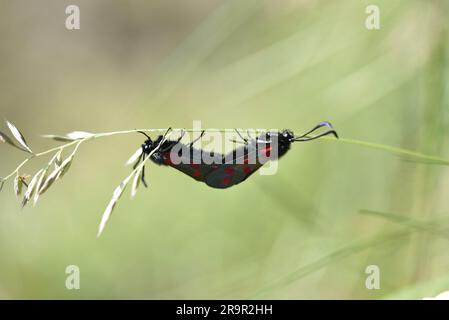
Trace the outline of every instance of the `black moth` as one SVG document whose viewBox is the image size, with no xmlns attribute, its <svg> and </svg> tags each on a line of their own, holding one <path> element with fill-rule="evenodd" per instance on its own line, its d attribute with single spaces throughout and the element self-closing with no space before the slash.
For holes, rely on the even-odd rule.
<svg viewBox="0 0 449 320">
<path fill-rule="evenodd" d="M 160 135 L 154 142 L 149 136 L 142 132 L 147 138 L 142 146 L 142 152 L 138 160 L 134 166 L 135 169 L 141 160 L 151 154 L 151 160 L 158 165 L 170 166 L 184 173 L 198 181 L 204 182 L 209 186 L 215 188 L 227 188 L 240 183 L 244 181 L 261 167 L 267 160 L 275 160 L 281 157 L 288 152 L 292 143 L 299 141 L 310 141 L 331 134 L 338 138 L 338 135 L 329 122 L 325 121 L 320 123 L 307 132 L 299 136 L 295 136 L 291 130 L 284 130 L 280 132 L 267 132 L 256 138 L 248 139 L 244 138 L 238 131 L 236 131 L 242 140 L 243 146 L 234 150 L 230 153 L 226 155 L 217 154 L 199 149 L 194 148 L 194 143 L 203 136 L 204 130 L 198 139 L 187 145 L 180 142 L 183 136 L 176 140 L 167 140 L 162 143 L 170 129 L 164 135 Z M 316 135 L 310 135 L 321 127 L 327 127 L 329 130 Z M 178 161 L 174 162 L 172 160 L 173 153 L 178 156 Z M 146 186 L 144 171 L 142 177 L 142 182 Z M 214 160 L 205 162 L 205 158 Z M 277 155 L 273 159 L 272 154 Z"/>
</svg>

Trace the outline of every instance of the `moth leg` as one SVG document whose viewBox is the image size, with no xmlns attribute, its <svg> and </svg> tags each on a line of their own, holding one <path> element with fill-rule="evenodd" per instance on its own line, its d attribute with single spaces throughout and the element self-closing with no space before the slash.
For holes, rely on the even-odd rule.
<svg viewBox="0 0 449 320">
<path fill-rule="evenodd" d="M 266 132 L 265 134 L 265 138 L 260 138 L 264 136 L 262 134 L 260 137 L 256 137 L 256 147 L 255 145 L 256 150 L 261 150 L 261 149 L 269 147 L 270 144 L 273 143 L 271 139 L 271 135 L 270 132 Z"/>
<path fill-rule="evenodd" d="M 246 145 L 248 143 L 248 139 L 244 138 L 238 130 L 239 129 L 234 129 L 239 136 L 245 143 Z"/>
<path fill-rule="evenodd" d="M 162 149 L 160 149 L 160 153 L 164 153 L 168 151 L 175 145 L 179 143 L 182 139 L 185 133 L 185 132 L 186 131 L 182 130 L 181 136 L 177 139 L 175 143 L 173 144 L 170 143 L 166 148 Z"/>
<path fill-rule="evenodd" d="M 181 141 L 185 134 L 185 130 L 182 130 L 182 132 L 179 138 L 178 138 L 174 144 L 175 145 L 179 143 Z M 172 148 L 172 145 L 170 145 L 165 148 L 166 149 L 161 149 L 160 151 L 161 153 L 165 153 L 167 151 Z"/>
<path fill-rule="evenodd" d="M 261 143 L 266 144 L 272 143 L 271 139 L 269 140 L 260 139 L 260 137 L 257 137 L 256 140 L 257 143 Z"/>
<path fill-rule="evenodd" d="M 248 137 L 248 138 L 252 140 L 253 138 L 249 129 L 247 129 L 246 133 Z"/>
<path fill-rule="evenodd" d="M 145 180 L 145 164 L 143 164 L 142 170 L 140 178 L 142 183 L 145 187 L 146 189 L 147 187 L 148 186 L 146 181 Z M 144 153 L 142 156 L 142 161 L 145 162 L 146 160 L 146 156 Z"/>
<path fill-rule="evenodd" d="M 184 136 L 186 132 L 183 128 L 181 131 L 180 137 L 177 139 L 177 143 L 179 143 L 182 139 Z"/>
<path fill-rule="evenodd" d="M 145 187 L 146 188 L 148 187 L 147 183 L 145 179 L 145 166 L 143 166 L 142 170 L 141 179 L 142 183 Z"/>
<path fill-rule="evenodd" d="M 153 149 L 152 153 L 154 154 L 156 151 L 160 150 L 161 147 L 167 136 L 172 130 L 172 129 L 173 128 L 169 127 L 162 137 L 157 147 Z"/>
<path fill-rule="evenodd" d="M 247 145 L 248 143 L 248 139 L 243 137 L 236 127 L 234 130 L 238 135 L 242 141 L 239 141 L 235 139 L 231 139 L 230 141 L 235 143 L 239 143 Z"/>
<path fill-rule="evenodd" d="M 197 138 L 189 144 L 190 149 L 194 144 L 195 143 L 203 137 L 205 133 L 205 130 L 203 130 L 198 138 Z"/>
<path fill-rule="evenodd" d="M 172 129 L 170 126 L 164 134 L 161 140 L 161 142 L 164 141 L 167 136 L 172 130 Z M 161 144 L 155 149 L 161 148 L 159 147 L 163 144 Z"/>
<path fill-rule="evenodd" d="M 235 143 L 243 144 L 247 145 L 247 143 L 245 142 L 234 139 L 230 139 L 229 141 Z"/>
<path fill-rule="evenodd" d="M 142 153 L 139 157 L 135 164 L 133 166 L 133 170 L 136 169 L 140 162 L 141 162 L 144 155 L 144 154 L 143 150 Z"/>
</svg>

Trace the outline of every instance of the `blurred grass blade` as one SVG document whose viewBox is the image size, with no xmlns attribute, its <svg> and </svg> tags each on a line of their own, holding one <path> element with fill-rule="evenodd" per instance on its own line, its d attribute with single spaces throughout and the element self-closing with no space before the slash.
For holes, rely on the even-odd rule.
<svg viewBox="0 0 449 320">
<path fill-rule="evenodd" d="M 141 155 L 143 151 L 141 147 L 127 160 L 127 161 L 125 165 L 126 166 L 130 165 L 136 162 L 137 160 Z"/>
<path fill-rule="evenodd" d="M 439 229 L 439 227 L 444 228 L 445 224 L 441 224 L 441 221 L 431 221 L 432 224 L 419 223 L 418 222 L 405 224 L 405 228 L 389 233 L 353 243 L 320 258 L 311 263 L 304 266 L 272 283 L 256 293 L 256 298 L 273 290 L 284 287 L 296 281 L 335 262 L 368 249 L 389 243 L 408 236 L 413 233 L 413 229 L 448 239 L 449 235 L 445 230 Z M 404 221 L 411 222 L 405 218 L 400 216 L 364 210 L 364 213 L 368 213 L 383 215 L 398 221 Z"/>
<path fill-rule="evenodd" d="M 273 290 L 284 287 L 292 283 L 335 262 L 345 258 L 353 254 L 356 254 L 370 248 L 385 244 L 407 236 L 412 232 L 407 229 L 365 240 L 361 240 L 352 244 L 350 244 L 342 248 L 320 258 L 311 263 L 306 265 L 287 275 L 281 278 L 257 292 L 255 296 L 257 298 Z"/>
<path fill-rule="evenodd" d="M 361 209 L 360 211 L 359 209 L 359 214 L 372 215 L 388 219 L 388 220 L 398 222 L 406 222 L 411 220 L 401 215 L 400 215 L 383 212 L 365 209 Z"/>
<path fill-rule="evenodd" d="M 51 139 L 62 142 L 69 142 L 83 139 L 91 137 L 93 134 L 88 132 L 82 131 L 74 131 L 64 135 L 57 135 L 49 134 L 43 135 L 40 137 Z"/>
<path fill-rule="evenodd" d="M 449 233 L 446 229 L 447 229 L 447 223 L 449 219 L 448 217 L 443 217 L 439 219 L 434 219 L 426 221 L 412 219 L 408 217 L 391 213 L 363 209 L 358 212 L 362 214 L 370 215 L 386 219 L 393 222 L 421 231 L 423 231 L 449 239 Z"/>
<path fill-rule="evenodd" d="M 40 189 L 38 190 L 38 194 L 41 195 L 46 192 L 51 185 L 56 181 L 57 174 L 59 173 L 59 169 L 55 170 L 47 177 L 45 181 L 42 185 Z"/>
<path fill-rule="evenodd" d="M 44 193 L 55 181 L 63 177 L 64 174 L 66 173 L 70 166 L 73 160 L 73 155 L 71 155 L 63 161 L 63 163 L 52 172 L 47 178 L 42 186 L 39 191 L 38 191 L 40 195 Z"/>
<path fill-rule="evenodd" d="M 15 175 L 17 176 L 14 179 L 13 186 L 14 184 L 14 191 L 16 195 L 17 196 L 21 195 L 23 184 L 23 182 L 19 175 Z"/>
<path fill-rule="evenodd" d="M 162 105 L 175 91 L 203 62 L 207 57 L 224 43 L 228 38 L 234 32 L 250 18 L 261 6 L 261 2 L 257 0 L 237 1 L 239 0 L 231 0 L 223 2 L 179 44 L 179 45 L 159 66 L 154 74 L 157 81 L 153 81 L 156 85 L 151 91 L 153 103 L 157 106 Z"/>
<path fill-rule="evenodd" d="M 97 237 L 99 237 L 102 233 L 105 227 L 118 200 L 119 200 L 129 181 L 131 176 L 127 178 L 114 190 L 112 198 L 109 203 L 103 214 L 99 227 Z"/>
<path fill-rule="evenodd" d="M 29 201 L 32 197 L 39 178 L 43 170 L 44 169 L 40 169 L 34 176 L 30 182 L 28 186 L 27 190 L 24 195 L 24 197 L 22 201 L 22 207 L 24 207 Z"/>
<path fill-rule="evenodd" d="M 43 185 L 43 184 L 47 177 L 47 173 L 48 171 L 47 169 L 43 169 L 43 170 L 40 175 L 40 176 L 36 185 L 36 190 L 33 202 L 33 206 L 35 206 L 39 198 L 40 194 L 39 192 Z"/>
<path fill-rule="evenodd" d="M 8 121 L 6 121 L 7 124 L 10 130 L 14 137 L 19 143 L 23 148 L 23 150 L 29 152 L 29 153 L 33 153 L 29 147 L 24 137 L 20 131 L 19 131 L 15 125 Z"/>
<path fill-rule="evenodd" d="M 390 294 L 383 296 L 382 299 L 389 300 L 403 300 L 422 299 L 425 297 L 431 297 L 437 295 L 443 291 L 447 291 L 449 287 L 449 274 L 443 274 L 443 275 L 433 278 L 427 281 L 420 282 L 416 284 L 412 284 L 402 288 Z"/>
<path fill-rule="evenodd" d="M 141 166 L 135 174 L 133 180 L 131 191 L 131 198 L 134 198 L 137 192 L 138 187 L 139 187 L 142 174 L 143 168 L 143 166 Z"/>
<path fill-rule="evenodd" d="M 173 132 L 171 127 L 164 135 L 162 140 L 159 143 L 156 148 L 153 149 L 148 156 L 143 161 L 135 171 L 137 172 L 132 173 L 126 178 L 122 182 L 115 190 L 112 198 L 103 214 L 99 227 L 98 234 L 97 232 L 97 237 L 99 237 L 103 231 L 106 224 L 109 219 L 112 212 L 117 202 L 121 196 L 126 187 L 130 180 L 136 173 L 137 177 L 143 169 L 146 160 L 150 158 L 163 144 L 170 136 Z"/>
<path fill-rule="evenodd" d="M 13 140 L 7 135 L 4 133 L 0 131 L 0 142 L 9 144 L 10 145 L 22 151 L 29 152 L 29 151 L 15 144 Z"/>
<path fill-rule="evenodd" d="M 16 145 L 15 144 L 11 138 L 4 133 L 0 131 L 0 140 L 2 143 L 6 143 L 10 144 L 10 145 L 20 149 L 21 151 L 22 149 Z"/>
<path fill-rule="evenodd" d="M 66 137 L 72 140 L 78 140 L 88 138 L 92 136 L 93 134 L 88 132 L 80 131 L 74 131 L 67 134 L 66 133 Z"/>
<path fill-rule="evenodd" d="M 41 137 L 49 139 L 52 139 L 56 141 L 63 142 L 69 142 L 74 141 L 74 140 L 65 136 L 57 135 L 48 134 L 46 135 L 41 135 Z"/>
<path fill-rule="evenodd" d="M 402 155 L 401 160 L 405 162 L 418 164 L 433 165 L 439 165 L 443 164 L 439 161 L 423 159 L 410 158 L 410 157 L 403 156 Z"/>
<path fill-rule="evenodd" d="M 61 166 L 62 162 L 62 150 L 61 150 L 56 154 L 54 162 L 56 168 L 60 166 Z"/>
<path fill-rule="evenodd" d="M 61 178 L 67 173 L 71 166 L 73 159 L 73 155 L 71 155 L 61 163 L 61 165 L 56 169 L 59 169 L 59 173 L 57 177 L 57 179 L 59 179 Z M 57 161 L 57 157 L 56 156 L 55 161 Z"/>
</svg>

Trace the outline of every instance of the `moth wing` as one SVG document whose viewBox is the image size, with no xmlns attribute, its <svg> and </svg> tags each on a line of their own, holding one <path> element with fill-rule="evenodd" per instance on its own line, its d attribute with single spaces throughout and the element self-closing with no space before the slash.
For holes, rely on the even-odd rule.
<svg viewBox="0 0 449 320">
<path fill-rule="evenodd" d="M 217 169 L 210 172 L 205 181 L 208 186 L 216 188 L 228 188 L 232 186 L 240 183 L 244 181 L 259 169 L 263 164 L 259 163 L 254 164 L 224 164 L 218 167 Z"/>
<path fill-rule="evenodd" d="M 210 173 L 205 181 L 208 186 L 216 188 L 228 188 L 244 181 L 261 167 L 263 166 L 264 162 L 259 161 L 257 157 L 257 151 L 263 151 L 257 148 L 256 144 L 249 144 L 248 146 L 238 149 L 233 152 L 233 159 L 226 162 L 218 168 Z M 271 151 L 267 149 L 268 152 Z M 261 154 L 266 154 L 267 152 Z"/>
<path fill-rule="evenodd" d="M 184 155 L 179 157 L 175 163 L 171 160 L 170 156 L 170 152 L 163 153 L 163 158 L 164 164 L 174 168 L 191 177 L 198 181 L 205 182 L 206 177 L 213 171 L 218 168 L 218 165 L 214 164 L 209 165 L 204 163 L 201 158 L 201 153 L 196 153 L 198 154 L 193 153 L 193 156 L 189 157 Z"/>
</svg>

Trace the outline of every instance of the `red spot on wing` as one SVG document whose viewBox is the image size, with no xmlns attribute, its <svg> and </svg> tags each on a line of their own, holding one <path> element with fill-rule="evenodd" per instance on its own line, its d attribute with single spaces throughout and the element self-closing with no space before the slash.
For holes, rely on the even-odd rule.
<svg viewBox="0 0 449 320">
<path fill-rule="evenodd" d="M 270 157 L 271 152 L 269 152 L 273 149 L 272 148 L 270 145 L 269 147 L 267 147 L 260 149 L 261 152 L 265 154 L 266 157 Z"/>
<path fill-rule="evenodd" d="M 224 179 L 223 177 L 223 184 L 225 185 L 229 185 L 231 183 L 231 179 L 229 177 L 225 177 Z"/>
<path fill-rule="evenodd" d="M 173 164 L 170 157 L 170 153 L 168 152 L 163 154 L 163 158 L 164 164 L 169 165 L 173 165 Z"/>
<path fill-rule="evenodd" d="M 192 174 L 192 176 L 198 178 L 202 176 L 201 170 L 200 169 L 200 165 L 198 164 L 190 164 L 190 167 L 195 170 L 194 171 Z"/>
<path fill-rule="evenodd" d="M 231 167 L 226 167 L 224 170 L 225 173 L 228 174 L 233 175 L 235 173 L 235 169 Z"/>
<path fill-rule="evenodd" d="M 246 166 L 244 166 L 243 169 L 244 173 L 247 174 L 251 172 L 252 171 L 250 167 Z"/>
</svg>

